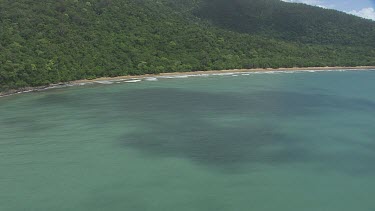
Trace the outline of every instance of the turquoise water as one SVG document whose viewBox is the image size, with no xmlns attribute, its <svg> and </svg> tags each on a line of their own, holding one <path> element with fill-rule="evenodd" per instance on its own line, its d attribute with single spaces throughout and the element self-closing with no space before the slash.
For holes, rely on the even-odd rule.
<svg viewBox="0 0 375 211">
<path fill-rule="evenodd" d="M 182 211 L 233 211 L 246 210 L 269 211 L 279 210 L 324 211 L 375 211 L 375 71 L 347 72 L 292 73 L 197 77 L 105 85 L 92 85 L 59 89 L 0 98 L 0 210 L 9 211 L 75 210 L 90 211 L 100 210 L 159 211 L 177 210 Z"/>
</svg>

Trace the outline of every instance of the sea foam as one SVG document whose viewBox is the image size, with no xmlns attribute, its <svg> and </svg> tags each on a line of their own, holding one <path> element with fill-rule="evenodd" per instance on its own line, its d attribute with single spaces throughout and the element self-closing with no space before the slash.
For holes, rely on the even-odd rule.
<svg viewBox="0 0 375 211">
<path fill-rule="evenodd" d="M 145 78 L 146 81 L 158 81 L 158 79 L 154 77 L 148 77 L 150 78 Z"/>
<path fill-rule="evenodd" d="M 103 84 L 107 84 L 105 85 L 109 84 L 107 85 L 112 84 L 114 83 L 112 81 L 108 81 L 102 80 L 100 81 L 93 81 L 96 83 Z"/>
<path fill-rule="evenodd" d="M 143 81 L 139 79 L 134 79 L 132 80 L 128 80 L 123 82 L 130 83 L 135 83 Z"/>
</svg>

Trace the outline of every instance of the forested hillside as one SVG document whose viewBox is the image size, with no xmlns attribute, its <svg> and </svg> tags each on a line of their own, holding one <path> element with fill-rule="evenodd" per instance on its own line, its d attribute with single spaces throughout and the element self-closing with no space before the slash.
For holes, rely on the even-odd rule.
<svg viewBox="0 0 375 211">
<path fill-rule="evenodd" d="M 295 41 L 303 43 L 324 44 L 334 44 L 358 46 L 370 46 L 375 47 L 375 26 L 374 21 L 362 19 L 342 12 L 315 7 L 303 4 L 287 3 L 277 0 L 201 0 L 201 5 L 194 10 L 194 14 L 199 17 L 209 20 L 213 24 L 225 29 L 245 33 L 256 34 L 264 36 L 282 39 L 288 41 Z"/>
<path fill-rule="evenodd" d="M 36 86 L 64 81 L 105 76 L 132 75 L 164 72 L 259 67 L 264 68 L 318 66 L 338 66 L 375 65 L 374 31 L 375 23 L 331 10 L 325 10 L 304 5 L 284 3 L 277 0 L 173 0 L 4 0 L 0 0 L 0 90 L 11 89 L 28 86 Z"/>
</svg>

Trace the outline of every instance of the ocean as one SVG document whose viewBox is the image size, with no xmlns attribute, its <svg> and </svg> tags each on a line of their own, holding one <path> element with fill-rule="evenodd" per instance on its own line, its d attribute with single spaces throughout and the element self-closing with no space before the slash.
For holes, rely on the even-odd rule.
<svg viewBox="0 0 375 211">
<path fill-rule="evenodd" d="M 149 211 L 238 211 L 242 210 L 271 211 L 318 211 L 374 211 L 375 205 L 375 71 L 312 71 L 308 72 L 282 72 L 217 74 L 194 77 L 181 76 L 114 82 L 110 81 L 86 85 L 28 93 L 0 98 L 0 210 L 11 211 L 75 210 L 80 211 L 110 210 Z"/>
</svg>

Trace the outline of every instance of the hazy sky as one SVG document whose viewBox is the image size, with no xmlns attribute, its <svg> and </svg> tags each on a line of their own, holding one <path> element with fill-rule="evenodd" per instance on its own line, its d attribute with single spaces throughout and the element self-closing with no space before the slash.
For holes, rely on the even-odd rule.
<svg viewBox="0 0 375 211">
<path fill-rule="evenodd" d="M 369 19 L 375 20 L 375 0 L 284 0 L 282 1 L 291 2 L 295 2 L 304 3 L 312 5 L 319 6 L 327 8 L 334 9 L 342 11 L 356 15 L 362 17 Z"/>
</svg>

